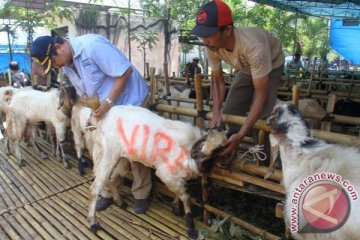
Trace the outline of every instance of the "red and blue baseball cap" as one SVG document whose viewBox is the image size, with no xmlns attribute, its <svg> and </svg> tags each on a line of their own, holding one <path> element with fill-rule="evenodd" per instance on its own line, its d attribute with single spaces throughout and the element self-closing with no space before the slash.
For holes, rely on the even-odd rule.
<svg viewBox="0 0 360 240">
<path fill-rule="evenodd" d="M 198 12 L 196 18 L 196 26 L 192 29 L 191 34 L 198 36 L 202 38 L 209 37 L 219 31 L 221 27 L 233 24 L 232 15 L 231 10 L 227 4 L 220 0 L 215 0 L 207 3 L 202 6 Z"/>
<path fill-rule="evenodd" d="M 42 36 L 40 37 L 39 37 L 33 42 L 30 53 L 30 56 L 32 60 L 39 63 L 43 66 L 44 66 L 44 72 L 46 75 L 49 71 L 51 66 L 51 58 L 52 56 L 55 52 L 55 44 L 54 39 L 50 36 Z"/>
</svg>

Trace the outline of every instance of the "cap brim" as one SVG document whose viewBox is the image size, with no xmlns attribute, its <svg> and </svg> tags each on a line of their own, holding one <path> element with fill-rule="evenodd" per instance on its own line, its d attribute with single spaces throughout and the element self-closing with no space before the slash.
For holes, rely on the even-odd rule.
<svg viewBox="0 0 360 240">
<path fill-rule="evenodd" d="M 199 37 L 204 38 L 209 37 L 213 35 L 220 30 L 219 29 L 218 27 L 212 27 L 201 25 L 196 25 L 192 30 L 190 33 Z"/>
</svg>

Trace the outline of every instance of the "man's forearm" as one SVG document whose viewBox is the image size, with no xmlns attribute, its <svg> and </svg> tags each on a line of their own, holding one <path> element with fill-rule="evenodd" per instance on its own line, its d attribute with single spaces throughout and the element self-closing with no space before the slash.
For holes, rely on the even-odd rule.
<svg viewBox="0 0 360 240">
<path fill-rule="evenodd" d="M 132 70 L 130 66 L 127 71 L 120 77 L 116 77 L 115 80 L 115 81 L 111 90 L 107 97 L 112 101 L 115 101 L 119 96 L 125 87 L 130 76 L 132 72 Z"/>
</svg>

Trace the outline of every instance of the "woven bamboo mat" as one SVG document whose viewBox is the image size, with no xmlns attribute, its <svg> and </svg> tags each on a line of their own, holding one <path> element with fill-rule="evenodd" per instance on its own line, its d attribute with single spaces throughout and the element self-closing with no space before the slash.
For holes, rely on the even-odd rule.
<svg viewBox="0 0 360 240">
<path fill-rule="evenodd" d="M 103 229 L 94 234 L 88 229 L 87 217 L 88 194 L 90 185 L 93 179 L 90 168 L 86 170 L 86 175 L 83 177 L 78 174 L 76 159 L 70 153 L 69 157 L 72 168 L 68 170 L 64 168 L 62 163 L 51 155 L 51 146 L 45 141 L 39 138 L 40 147 L 49 154 L 49 159 L 41 160 L 32 149 L 24 145 L 21 149 L 26 166 L 19 167 L 14 156 L 7 156 L 3 151 L 3 141 L 0 141 L 0 239 L 82 239 L 161 239 L 165 240 L 172 239 L 187 239 L 185 222 L 183 217 L 175 216 L 171 211 L 171 207 L 156 200 L 152 201 L 149 209 L 146 214 L 138 215 L 134 213 L 132 207 L 133 199 L 127 187 L 122 193 L 129 206 L 125 211 L 116 206 L 112 206 L 105 211 L 96 214 Z M 196 229 L 205 231 L 209 233 L 207 239 L 215 239 L 215 235 L 210 233 L 205 225 L 196 220 Z"/>
</svg>

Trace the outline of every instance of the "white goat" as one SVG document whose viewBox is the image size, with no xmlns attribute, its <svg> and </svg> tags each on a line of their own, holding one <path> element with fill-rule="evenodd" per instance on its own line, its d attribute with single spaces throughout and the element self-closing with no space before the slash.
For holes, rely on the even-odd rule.
<svg viewBox="0 0 360 240">
<path fill-rule="evenodd" d="M 28 90 L 19 92 L 15 95 L 13 97 L 10 104 L 6 120 L 7 126 L 6 132 L 9 139 L 14 142 L 15 152 L 16 157 L 19 164 L 22 165 L 22 156 L 19 147 L 19 143 L 24 134 L 28 124 L 35 124 L 39 122 L 46 122 L 50 123 L 54 126 L 57 140 L 61 152 L 62 158 L 65 168 L 70 168 L 69 162 L 64 154 L 63 145 L 65 141 L 65 137 L 66 127 L 70 125 L 70 119 L 62 110 L 58 110 L 59 100 L 59 90 L 56 89 L 45 92 L 30 89 Z"/>
<path fill-rule="evenodd" d="M 208 134 L 208 138 L 213 141 L 206 141 L 202 138 L 200 129 L 184 122 L 165 119 L 146 109 L 140 107 L 128 106 L 113 106 L 101 121 L 97 123 L 96 128 L 91 134 L 93 139 L 88 138 L 90 133 L 85 133 L 85 144 L 89 142 L 94 145 L 92 153 L 95 164 L 94 171 L 95 179 L 91 187 L 89 212 L 88 219 L 91 229 L 96 232 L 100 227 L 96 219 L 96 215 L 95 207 L 97 199 L 101 191 L 112 177 L 114 172 L 120 172 L 123 159 L 128 159 L 132 161 L 137 161 L 145 165 L 156 169 L 156 174 L 177 197 L 183 202 L 186 215 L 186 220 L 188 228 L 188 233 L 190 237 L 196 237 L 197 235 L 191 213 L 189 200 L 190 198 L 186 191 L 185 184 L 188 179 L 196 177 L 204 170 L 209 170 L 210 168 L 204 165 L 216 163 L 220 158 L 212 158 L 209 154 L 214 152 L 226 139 L 225 134 L 215 131 Z M 73 109 L 73 130 L 84 129 L 85 123 L 89 116 L 90 111 L 79 108 L 75 105 Z M 75 144 L 77 149 L 82 149 L 84 145 L 77 132 L 75 139 Z M 195 159 L 190 156 L 191 154 L 202 159 Z M 118 198 L 116 203 L 120 204 L 121 202 Z M 82 154 L 78 154 L 79 159 Z M 111 191 L 114 195 L 115 190 Z M 197 147 L 192 149 L 193 145 Z M 119 196 L 113 196 L 114 199 Z"/>
<path fill-rule="evenodd" d="M 297 109 L 289 103 L 280 102 L 276 105 L 272 114 L 268 119 L 268 123 L 273 131 L 270 137 L 272 152 L 272 158 L 276 159 L 279 149 L 283 168 L 283 182 L 286 192 L 286 202 L 284 216 L 285 221 L 288 227 L 292 226 L 292 214 L 294 210 L 294 200 L 298 193 L 299 185 L 304 184 L 304 180 L 316 173 L 334 173 L 350 182 L 356 191 L 360 191 L 360 152 L 358 148 L 325 143 L 324 141 L 315 139 L 311 136 L 310 130 Z M 326 240 L 333 239 L 359 239 L 360 233 L 360 217 L 358 213 L 360 210 L 360 201 L 353 201 L 351 204 L 351 211 L 349 217 L 343 226 L 333 232 L 323 233 L 305 233 L 297 232 L 292 235 L 297 239 L 322 239 Z M 336 198 L 329 197 L 328 205 L 322 203 L 329 208 L 324 209 L 324 214 L 331 214 L 338 209 L 332 207 Z M 306 190 L 301 193 L 299 203 L 303 203 Z M 355 191 L 355 195 L 351 194 L 352 197 L 359 197 Z M 298 230 L 301 229 L 300 223 Z"/>
</svg>

